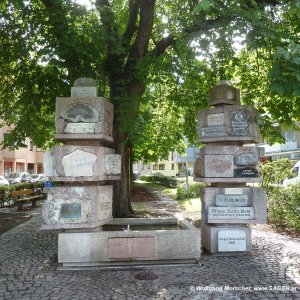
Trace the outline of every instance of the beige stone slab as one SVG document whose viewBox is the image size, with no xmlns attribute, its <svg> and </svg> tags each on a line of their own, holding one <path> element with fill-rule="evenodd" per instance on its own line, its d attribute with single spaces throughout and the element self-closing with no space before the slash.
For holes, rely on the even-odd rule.
<svg viewBox="0 0 300 300">
<path fill-rule="evenodd" d="M 235 88 L 231 85 L 230 85 L 225 82 L 217 85 L 210 89 L 208 95 L 208 102 L 210 106 L 226 104 L 233 105 L 240 104 L 240 90 Z"/>
</svg>

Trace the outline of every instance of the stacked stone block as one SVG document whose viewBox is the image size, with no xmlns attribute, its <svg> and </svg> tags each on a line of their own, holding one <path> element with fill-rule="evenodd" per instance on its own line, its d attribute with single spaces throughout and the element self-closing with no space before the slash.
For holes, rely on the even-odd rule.
<svg viewBox="0 0 300 300">
<path fill-rule="evenodd" d="M 71 90 L 71 97 L 56 97 L 56 131 L 55 138 L 63 144 L 53 147 L 45 153 L 44 164 L 45 172 L 54 186 L 48 189 L 48 197 L 43 209 L 44 229 L 78 229 L 94 230 L 112 219 L 112 180 L 120 180 L 120 166 L 121 160 L 120 155 L 114 154 L 114 150 L 110 146 L 112 142 L 113 105 L 104 98 L 97 96 L 97 88 L 94 80 L 85 78 L 76 79 Z"/>
<path fill-rule="evenodd" d="M 256 111 L 250 105 L 240 105 L 240 91 L 227 82 L 223 81 L 209 91 L 209 103 L 213 108 L 206 110 L 200 110 L 198 116 L 199 141 L 207 145 L 200 150 L 200 156 L 196 161 L 194 169 L 194 181 L 210 183 L 210 187 L 203 188 L 201 196 L 202 206 L 202 222 L 201 233 L 203 246 L 212 253 L 234 253 L 251 251 L 251 230 L 248 224 L 261 224 L 266 223 L 266 194 L 264 189 L 245 185 L 249 183 L 256 183 L 261 182 L 258 171 L 259 158 L 264 154 L 263 150 L 255 146 L 244 146 L 244 144 L 254 144 L 258 142 L 259 136 Z"/>
</svg>

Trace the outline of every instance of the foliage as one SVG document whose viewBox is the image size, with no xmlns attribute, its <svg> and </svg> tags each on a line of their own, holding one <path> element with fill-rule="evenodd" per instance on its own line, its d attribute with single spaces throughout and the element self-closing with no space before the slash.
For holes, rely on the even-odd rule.
<svg viewBox="0 0 300 300">
<path fill-rule="evenodd" d="M 291 169 L 293 165 L 292 161 L 287 158 L 282 158 L 271 162 L 267 162 L 262 164 L 260 170 L 260 174 L 263 179 L 263 187 L 264 187 L 268 188 L 270 184 L 278 184 L 282 183 L 283 180 L 287 178 L 291 178 L 293 175 Z"/>
<path fill-rule="evenodd" d="M 297 232 L 300 233 L 300 209 L 300 184 L 296 184 L 286 188 L 280 187 L 274 187 L 269 188 L 268 193 L 268 221 L 274 225 L 279 228 Z"/>
<path fill-rule="evenodd" d="M 192 198 L 199 198 L 199 202 L 200 201 L 200 197 L 201 189 L 207 186 L 207 184 L 205 183 L 191 183 L 190 182 L 189 187 L 188 191 L 187 188 L 186 183 L 181 183 L 177 188 L 177 192 L 176 199 L 180 200 Z"/>
<path fill-rule="evenodd" d="M 162 174 L 161 174 L 157 173 L 159 174 L 145 175 L 140 176 L 140 180 L 147 181 L 145 182 L 150 182 L 158 184 L 169 187 L 176 187 L 178 183 L 177 179 L 173 177 L 165 176 Z"/>
</svg>

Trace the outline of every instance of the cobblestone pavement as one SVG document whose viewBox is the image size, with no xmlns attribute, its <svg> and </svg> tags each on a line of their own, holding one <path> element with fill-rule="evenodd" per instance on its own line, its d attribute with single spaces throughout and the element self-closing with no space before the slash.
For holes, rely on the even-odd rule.
<svg viewBox="0 0 300 300">
<path fill-rule="evenodd" d="M 176 299 L 211 299 L 215 300 L 258 299 L 300 299 L 300 239 L 288 237 L 268 229 L 264 226 L 253 226 L 252 237 L 253 235 L 252 250 L 248 255 L 233 256 L 220 256 L 203 253 L 201 263 L 192 265 L 153 266 L 130 268 L 123 270 L 100 270 L 62 271 L 57 269 L 57 231 L 40 231 L 42 220 L 39 209 L 33 218 L 0 236 L 0 299 L 61 299 L 65 300 L 70 299 Z M 157 279 L 151 280 L 139 280 L 134 277 L 143 272 L 150 272 L 145 275 L 157 275 Z"/>
</svg>

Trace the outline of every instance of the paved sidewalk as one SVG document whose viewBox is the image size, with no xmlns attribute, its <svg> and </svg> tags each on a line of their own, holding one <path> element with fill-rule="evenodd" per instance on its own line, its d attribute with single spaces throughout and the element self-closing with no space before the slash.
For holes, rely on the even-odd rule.
<svg viewBox="0 0 300 300">
<path fill-rule="evenodd" d="M 120 270 L 57 271 L 57 231 L 40 231 L 42 219 L 38 209 L 37 214 L 27 222 L 7 232 L 0 236 L 0 299 L 73 299 L 179 299 L 281 299 L 300 299 L 300 239 L 293 238 L 270 231 L 265 231 L 265 226 L 253 226 L 253 246 L 250 254 L 232 257 L 217 256 L 203 253 L 200 265 L 155 266 L 132 268 Z M 134 277 L 145 271 L 155 273 L 159 278 L 152 280 L 139 280 Z M 254 291 L 257 287 L 260 291 Z"/>
</svg>

